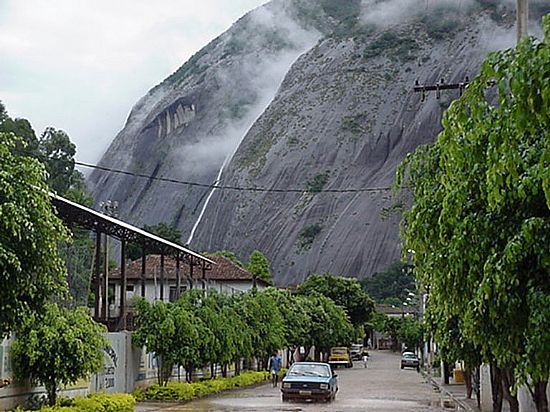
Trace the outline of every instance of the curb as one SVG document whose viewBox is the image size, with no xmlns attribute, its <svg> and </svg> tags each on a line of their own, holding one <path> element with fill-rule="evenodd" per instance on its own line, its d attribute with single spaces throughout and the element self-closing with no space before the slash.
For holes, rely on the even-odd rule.
<svg viewBox="0 0 550 412">
<path fill-rule="evenodd" d="M 431 382 L 433 386 L 437 387 L 442 393 L 451 398 L 454 403 L 458 405 L 464 410 L 470 412 L 480 412 L 480 410 L 476 408 L 472 408 L 471 406 L 459 399 L 455 397 L 455 395 L 450 392 L 439 384 L 433 377 L 422 369 L 421 368 L 420 374 Z"/>
</svg>

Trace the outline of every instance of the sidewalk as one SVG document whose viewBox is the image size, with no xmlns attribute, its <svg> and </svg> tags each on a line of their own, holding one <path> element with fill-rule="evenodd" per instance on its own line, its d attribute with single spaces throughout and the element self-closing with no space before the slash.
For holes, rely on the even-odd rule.
<svg viewBox="0 0 550 412">
<path fill-rule="evenodd" d="M 436 387 L 446 396 L 450 398 L 463 410 L 469 412 L 479 412 L 480 410 L 477 406 L 477 402 L 475 398 L 469 399 L 466 396 L 466 387 L 464 383 L 459 383 L 441 384 L 438 379 L 434 377 L 422 370 L 421 373 Z"/>
</svg>

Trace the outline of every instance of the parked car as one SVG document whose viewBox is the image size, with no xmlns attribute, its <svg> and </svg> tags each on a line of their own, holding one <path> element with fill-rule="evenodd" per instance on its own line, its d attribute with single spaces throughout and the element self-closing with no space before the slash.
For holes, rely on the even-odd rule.
<svg viewBox="0 0 550 412">
<path fill-rule="evenodd" d="M 350 348 L 350 352 L 352 360 L 360 360 L 364 349 L 362 344 L 351 344 Z"/>
<path fill-rule="evenodd" d="M 317 362 L 296 362 L 290 367 L 282 381 L 281 389 L 283 403 L 292 399 L 315 400 L 323 400 L 329 402 L 335 399 L 338 388 L 337 375 L 334 374 L 329 364 Z"/>
<path fill-rule="evenodd" d="M 351 368 L 353 365 L 350 352 L 347 347 L 333 347 L 330 351 L 328 362 L 332 367 L 343 366 L 348 367 L 346 368 Z"/>
<path fill-rule="evenodd" d="M 411 352 L 405 352 L 402 354 L 401 361 L 401 369 L 403 369 L 406 367 L 411 367 L 417 369 L 418 372 L 420 368 L 420 363 L 418 358 L 415 353 Z"/>
</svg>

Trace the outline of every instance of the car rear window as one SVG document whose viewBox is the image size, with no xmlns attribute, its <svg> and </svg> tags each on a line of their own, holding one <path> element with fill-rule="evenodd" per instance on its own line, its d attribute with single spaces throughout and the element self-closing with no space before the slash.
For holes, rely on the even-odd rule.
<svg viewBox="0 0 550 412">
<path fill-rule="evenodd" d="M 323 365 L 293 365 L 290 369 L 287 374 L 289 376 L 307 376 L 326 377 L 330 376 L 330 370 L 327 366 Z"/>
</svg>

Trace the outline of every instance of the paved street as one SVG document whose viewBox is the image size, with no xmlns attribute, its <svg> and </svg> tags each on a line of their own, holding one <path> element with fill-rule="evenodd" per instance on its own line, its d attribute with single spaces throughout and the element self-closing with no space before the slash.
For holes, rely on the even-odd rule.
<svg viewBox="0 0 550 412">
<path fill-rule="evenodd" d="M 454 410 L 454 406 L 445 408 L 441 405 L 446 403 L 427 381 L 413 369 L 400 370 L 400 355 L 382 351 L 372 351 L 368 369 L 363 368 L 361 362 L 356 362 L 355 367 L 351 369 L 337 369 L 340 389 L 335 401 L 329 404 L 321 403 L 282 403 L 280 389 L 265 385 L 253 388 L 234 391 L 181 405 L 166 405 L 140 404 L 137 410 L 142 411 L 201 411 L 205 412 L 242 411 L 378 411 L 404 412 L 427 411 L 433 412 Z"/>
</svg>

